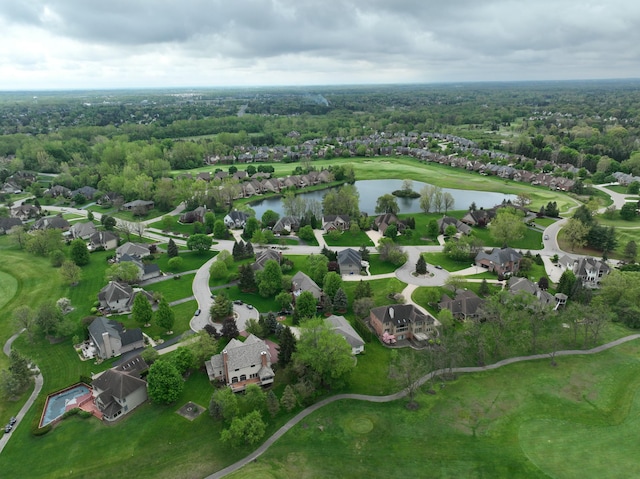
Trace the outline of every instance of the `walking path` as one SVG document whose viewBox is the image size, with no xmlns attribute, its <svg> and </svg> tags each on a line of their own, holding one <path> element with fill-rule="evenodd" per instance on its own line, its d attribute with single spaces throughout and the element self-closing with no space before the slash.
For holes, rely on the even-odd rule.
<svg viewBox="0 0 640 479">
<path fill-rule="evenodd" d="M 11 437 L 13 433 L 21 424 L 26 414 L 35 401 L 42 389 L 43 385 L 43 377 L 35 364 L 33 369 L 35 378 L 35 385 L 31 394 L 16 416 L 17 421 L 13 429 L 10 433 L 4 433 L 2 437 L 0 437 L 0 453 L 1 453 Z M 11 352 L 11 348 L 12 344 L 25 329 L 22 330 L 10 337 L 4 345 L 3 347 L 3 351 L 5 355 L 9 356 Z"/>
<path fill-rule="evenodd" d="M 273 444 L 294 426 L 309 415 L 327 405 L 340 400 L 357 400 L 378 403 L 390 402 L 405 397 L 408 393 L 407 388 L 396 393 L 384 396 L 376 396 L 357 394 L 340 394 L 323 400 L 303 410 L 286 423 L 251 454 L 231 465 L 206 477 L 205 479 L 218 479 L 238 470 L 244 466 L 254 461 L 261 455 Z M 465 367 L 435 370 L 416 381 L 417 385 L 422 385 L 433 378 L 446 373 L 472 373 L 493 370 L 514 363 L 526 361 L 550 358 L 549 354 L 539 354 L 535 355 L 515 357 L 506 359 L 490 365 L 478 367 Z M 555 356 L 587 355 L 595 354 L 633 340 L 640 338 L 640 334 L 634 334 L 588 350 L 574 350 L 558 351 Z"/>
</svg>

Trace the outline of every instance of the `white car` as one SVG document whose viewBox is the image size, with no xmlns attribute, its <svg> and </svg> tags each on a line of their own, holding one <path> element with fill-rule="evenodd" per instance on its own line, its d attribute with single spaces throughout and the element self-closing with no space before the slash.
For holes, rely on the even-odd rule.
<svg viewBox="0 0 640 479">
<path fill-rule="evenodd" d="M 549 235 L 544 234 L 546 235 L 544 235 L 544 240 L 549 240 Z"/>
</svg>

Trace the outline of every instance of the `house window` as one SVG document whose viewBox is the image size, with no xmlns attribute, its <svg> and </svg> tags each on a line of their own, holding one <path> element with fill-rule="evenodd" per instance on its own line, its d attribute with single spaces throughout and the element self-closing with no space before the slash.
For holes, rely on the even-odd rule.
<svg viewBox="0 0 640 479">
<path fill-rule="evenodd" d="M 231 381 L 233 383 L 231 384 L 236 383 L 238 382 L 238 378 L 234 376 L 234 378 L 233 376 Z"/>
<path fill-rule="evenodd" d="M 401 332 L 407 331 L 408 330 L 408 326 L 406 325 L 402 326 L 400 326 L 396 328 L 396 333 Z"/>
<path fill-rule="evenodd" d="M 246 374 L 245 376 L 244 374 L 240 376 L 240 381 L 245 381 L 247 379 Z"/>
</svg>

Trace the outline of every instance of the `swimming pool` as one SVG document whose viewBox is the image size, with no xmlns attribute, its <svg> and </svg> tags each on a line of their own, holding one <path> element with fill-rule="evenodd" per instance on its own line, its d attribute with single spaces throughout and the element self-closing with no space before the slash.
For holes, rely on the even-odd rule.
<svg viewBox="0 0 640 479">
<path fill-rule="evenodd" d="M 90 388 L 84 384 L 77 384 L 53 394 L 49 395 L 46 402 L 44 412 L 40 422 L 40 427 L 47 425 L 63 415 L 68 410 L 78 407 L 82 400 L 87 399 L 91 394 Z"/>
</svg>

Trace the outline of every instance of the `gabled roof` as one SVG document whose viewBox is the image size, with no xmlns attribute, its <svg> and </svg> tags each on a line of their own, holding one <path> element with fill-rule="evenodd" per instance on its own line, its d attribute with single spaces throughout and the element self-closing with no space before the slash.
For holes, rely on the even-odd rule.
<svg viewBox="0 0 640 479">
<path fill-rule="evenodd" d="M 364 341 L 351 325 L 343 316 L 332 315 L 325 319 L 331 325 L 333 330 L 339 334 L 342 335 L 352 348 L 358 348 L 364 346 Z"/>
<path fill-rule="evenodd" d="M 361 265 L 361 254 L 357 251 L 351 248 L 346 249 L 342 250 L 337 253 L 337 261 L 340 267 L 345 266 L 353 265 L 359 268 Z"/>
<path fill-rule="evenodd" d="M 0 232 L 8 232 L 12 228 L 16 226 L 20 226 L 24 223 L 18 218 L 14 218 L 0 217 Z"/>
<path fill-rule="evenodd" d="M 307 275 L 301 271 L 299 271 L 292 277 L 292 285 L 293 291 L 296 296 L 305 291 L 310 291 L 316 299 L 320 298 L 322 294 L 321 288 Z"/>
<path fill-rule="evenodd" d="M 255 263 L 252 264 L 252 269 L 256 270 L 256 271 L 264 269 L 266 262 L 270 260 L 274 260 L 280 264 L 281 258 L 281 254 L 277 251 L 270 249 L 266 249 L 259 254 L 256 259 Z"/>
<path fill-rule="evenodd" d="M 100 245 L 105 244 L 110 241 L 115 240 L 117 241 L 118 237 L 113 233 L 109 231 L 97 231 L 89 237 L 90 243 L 94 245 Z"/>
<path fill-rule="evenodd" d="M 92 381 L 92 387 L 102 392 L 100 395 L 101 402 L 106 406 L 110 403 L 109 399 L 112 397 L 119 400 L 123 400 L 140 388 L 146 388 L 146 382 L 134 376 L 115 369 L 109 369 Z"/>
<path fill-rule="evenodd" d="M 93 222 L 85 222 L 81 223 L 75 223 L 70 227 L 70 231 L 73 237 L 78 238 L 87 238 L 96 232 L 96 228 Z"/>
<path fill-rule="evenodd" d="M 396 304 L 398 305 L 387 306 L 383 306 L 371 309 L 371 313 L 375 315 L 383 323 L 391 323 L 397 325 L 412 323 L 420 321 L 424 321 L 428 324 L 434 324 L 434 318 L 425 314 L 413 305 L 411 304 Z"/>
<path fill-rule="evenodd" d="M 486 253 L 483 251 L 479 252 L 475 259 L 476 261 L 480 261 L 486 259 L 493 262 L 493 263 L 503 265 L 512 262 L 519 262 L 522 257 L 522 255 L 512 248 L 506 247 L 508 248 L 500 248 L 502 249 L 494 248 L 490 253 Z"/>
<path fill-rule="evenodd" d="M 98 298 L 100 301 L 111 302 L 118 301 L 124 299 L 129 299 L 133 294 L 133 290 L 131 286 L 125 283 L 110 281 L 106 286 L 102 288 L 98 294 Z"/>
<path fill-rule="evenodd" d="M 228 343 L 223 352 L 227 352 L 227 363 L 229 372 L 236 369 L 240 369 L 254 365 L 261 364 L 263 351 L 267 356 L 267 364 L 271 364 L 271 358 L 269 348 L 266 342 L 251 334 L 243 342 L 233 339 Z"/>
<path fill-rule="evenodd" d="M 39 219 L 33 224 L 32 229 L 36 230 L 53 229 L 57 229 L 68 230 L 70 226 L 69 222 L 61 216 L 52 216 L 48 217 L 44 217 Z"/>
<path fill-rule="evenodd" d="M 464 317 L 476 315 L 478 309 L 484 302 L 484 300 L 477 296 L 473 291 L 467 290 L 457 291 L 456 297 L 452 299 L 445 295 L 444 294 L 439 304 L 440 309 L 449 309 L 454 316 L 462 316 Z"/>
<path fill-rule="evenodd" d="M 150 250 L 145 246 L 136 244 L 131 242 L 127 242 L 116 249 L 116 255 L 121 256 L 128 255 L 132 257 L 136 257 L 141 258 L 150 254 Z"/>
</svg>

